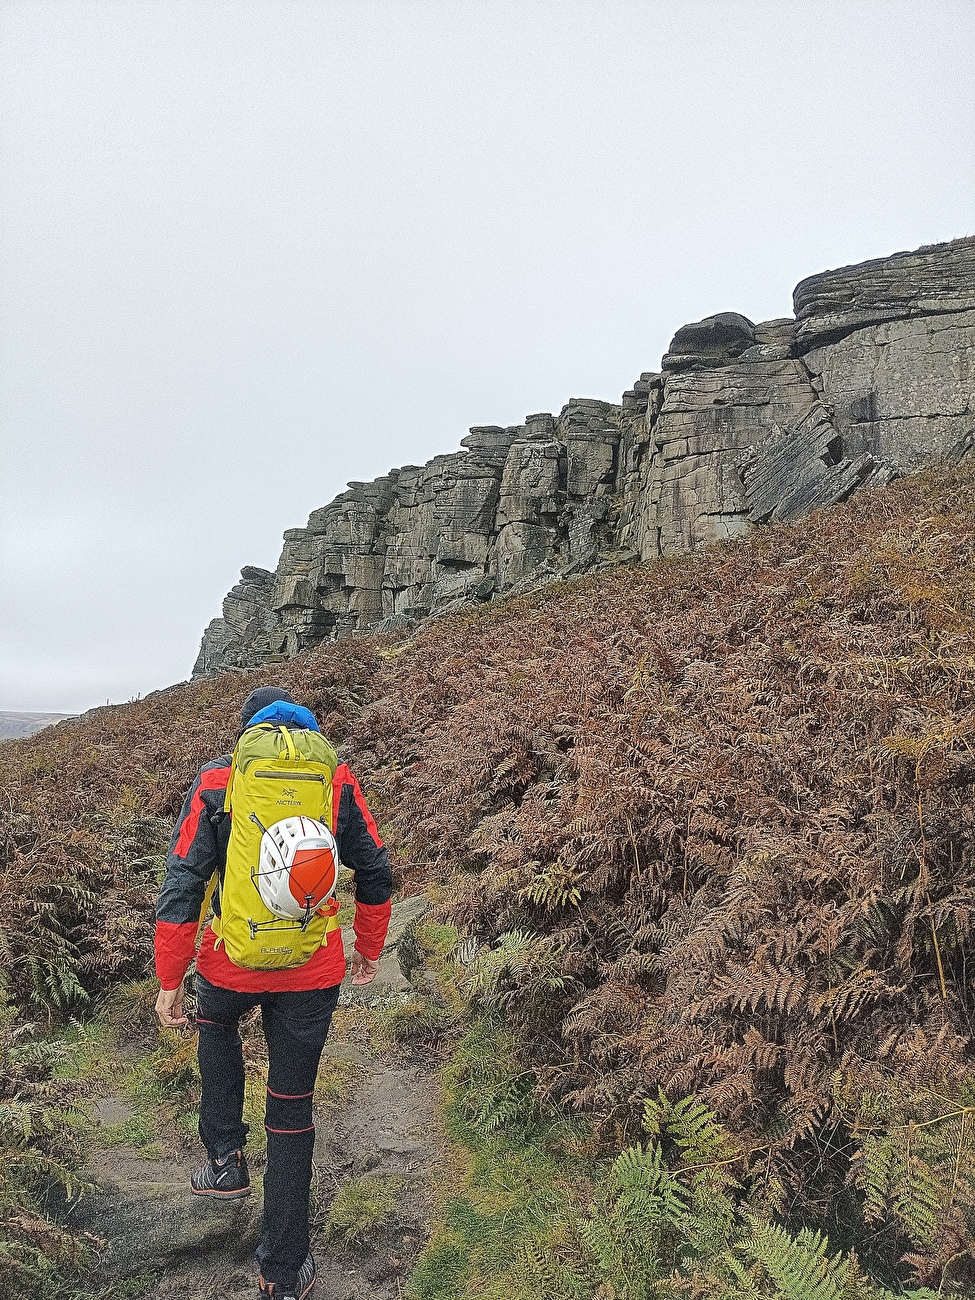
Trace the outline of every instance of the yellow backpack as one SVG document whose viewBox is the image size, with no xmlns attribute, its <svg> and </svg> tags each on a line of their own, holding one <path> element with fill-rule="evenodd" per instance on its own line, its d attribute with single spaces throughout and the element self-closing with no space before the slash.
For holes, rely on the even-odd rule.
<svg viewBox="0 0 975 1300">
<path fill-rule="evenodd" d="M 224 807 L 231 815 L 231 829 L 224 876 L 220 888 L 220 914 L 211 925 L 232 963 L 251 970 L 277 970 L 303 966 L 326 941 L 328 932 L 338 928 L 336 900 L 332 899 L 312 916 L 308 924 L 283 920 L 265 906 L 254 878 L 258 870 L 262 832 L 285 818 L 303 815 L 332 827 L 332 784 L 337 762 L 334 750 L 318 731 L 290 730 L 281 724 L 265 723 L 245 730 L 234 751 Z"/>
</svg>

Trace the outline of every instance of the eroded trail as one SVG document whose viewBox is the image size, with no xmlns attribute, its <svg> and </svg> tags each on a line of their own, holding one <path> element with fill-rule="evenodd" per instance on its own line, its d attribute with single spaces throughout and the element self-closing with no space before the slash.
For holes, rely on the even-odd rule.
<svg viewBox="0 0 975 1300">
<path fill-rule="evenodd" d="M 318 1300 L 399 1300 L 414 1260 L 429 1234 L 432 1187 L 443 1156 L 436 1070 L 423 1053 L 385 1047 L 375 1028 L 383 1007 L 402 997 L 409 987 L 399 968 L 395 946 L 406 925 L 422 911 L 424 903 L 415 899 L 396 906 L 378 978 L 363 991 L 345 987 L 323 1058 L 316 1117 L 313 1247 L 319 1266 Z M 76 1223 L 104 1241 L 100 1266 L 87 1294 L 176 1297 L 186 1300 L 254 1300 L 257 1285 L 253 1254 L 260 1226 L 262 1162 L 258 1145 L 249 1155 L 255 1192 L 245 1201 L 217 1205 L 190 1195 L 189 1174 L 200 1161 L 200 1149 L 180 1127 L 147 1141 L 147 1120 L 130 1099 L 109 1089 L 104 1077 L 92 1096 L 92 1117 L 100 1126 L 88 1169 L 98 1185 L 96 1194 L 85 1198 L 73 1217 Z M 255 1022 L 244 1053 L 254 1059 L 255 1086 L 260 1088 L 260 1037 Z M 146 1042 L 122 1043 L 119 1050 L 135 1063 Z"/>
</svg>

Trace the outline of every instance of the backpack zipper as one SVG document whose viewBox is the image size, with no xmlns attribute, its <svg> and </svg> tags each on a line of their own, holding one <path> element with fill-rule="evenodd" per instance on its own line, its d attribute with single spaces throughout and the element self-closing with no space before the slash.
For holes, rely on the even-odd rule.
<svg viewBox="0 0 975 1300">
<path fill-rule="evenodd" d="M 324 777 L 318 774 L 294 773 L 285 772 L 255 771 L 254 775 L 259 778 L 265 778 L 287 780 L 295 780 L 316 781 L 324 784 Z"/>
</svg>

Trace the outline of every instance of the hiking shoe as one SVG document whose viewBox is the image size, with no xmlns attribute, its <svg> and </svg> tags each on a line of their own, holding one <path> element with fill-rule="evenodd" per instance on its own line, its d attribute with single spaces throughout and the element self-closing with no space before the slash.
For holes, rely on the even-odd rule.
<svg viewBox="0 0 975 1300">
<path fill-rule="evenodd" d="M 238 1150 L 219 1160 L 210 1160 L 191 1175 L 191 1188 L 194 1194 L 227 1200 L 243 1198 L 249 1195 L 251 1190 L 248 1168 L 242 1151 Z"/>
<path fill-rule="evenodd" d="M 309 1253 L 299 1271 L 297 1282 L 293 1288 L 286 1288 L 281 1283 L 267 1282 L 262 1275 L 259 1279 L 259 1290 L 262 1300 L 306 1300 L 314 1288 L 316 1280 L 316 1266 L 313 1256 Z"/>
</svg>

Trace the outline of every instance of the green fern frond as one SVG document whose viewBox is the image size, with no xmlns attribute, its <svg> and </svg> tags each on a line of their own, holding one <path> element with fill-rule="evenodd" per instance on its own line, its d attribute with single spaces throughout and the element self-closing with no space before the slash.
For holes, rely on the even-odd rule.
<svg viewBox="0 0 975 1300">
<path fill-rule="evenodd" d="M 588 1281 L 574 1265 L 537 1241 L 533 1240 L 521 1245 L 516 1267 L 524 1280 L 525 1285 L 538 1300 L 590 1300 L 592 1292 Z"/>
<path fill-rule="evenodd" d="M 730 1163 L 741 1153 L 709 1108 L 692 1095 L 671 1103 L 661 1090 L 657 1098 L 647 1099 L 644 1104 L 643 1128 L 649 1137 L 669 1138 L 679 1150 L 682 1165 L 688 1172 L 703 1173 L 711 1166 L 726 1162 Z"/>
<path fill-rule="evenodd" d="M 829 1257 L 828 1240 L 819 1232 L 804 1228 L 794 1237 L 778 1225 L 767 1223 L 759 1226 L 752 1237 L 739 1247 L 747 1257 L 762 1265 L 783 1300 L 844 1300 L 843 1294 L 851 1264 L 839 1254 Z"/>
</svg>

